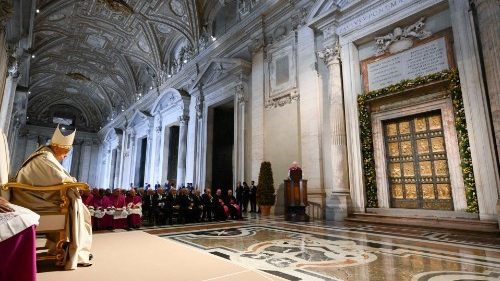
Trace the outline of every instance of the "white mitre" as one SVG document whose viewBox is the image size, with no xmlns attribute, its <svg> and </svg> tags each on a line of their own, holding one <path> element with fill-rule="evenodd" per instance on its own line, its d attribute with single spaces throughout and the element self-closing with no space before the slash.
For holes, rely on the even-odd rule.
<svg viewBox="0 0 500 281">
<path fill-rule="evenodd" d="M 75 137 L 76 131 L 76 130 L 72 133 L 66 136 L 63 135 L 59 128 L 58 124 L 51 139 L 51 145 L 57 146 L 65 148 L 71 148 Z"/>
</svg>

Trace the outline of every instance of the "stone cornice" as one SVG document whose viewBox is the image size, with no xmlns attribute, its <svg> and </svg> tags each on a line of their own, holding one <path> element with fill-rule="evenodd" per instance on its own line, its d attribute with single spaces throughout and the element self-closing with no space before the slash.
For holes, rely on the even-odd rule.
<svg viewBox="0 0 500 281">
<path fill-rule="evenodd" d="M 395 13 L 412 6 L 416 7 L 423 6 L 431 6 L 446 1 L 444 0 L 392 0 L 388 1 L 376 0 L 378 1 L 373 1 L 367 5 L 362 5 L 361 0 L 349 6 L 342 10 L 342 16 L 337 31 L 340 36 L 346 36 L 346 35 L 361 29 L 367 25 L 382 18 Z M 417 11 L 420 9 L 411 9 Z"/>
</svg>

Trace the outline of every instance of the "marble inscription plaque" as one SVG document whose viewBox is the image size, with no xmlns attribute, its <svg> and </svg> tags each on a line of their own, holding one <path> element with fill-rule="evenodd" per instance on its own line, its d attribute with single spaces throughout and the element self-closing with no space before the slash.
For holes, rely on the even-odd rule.
<svg viewBox="0 0 500 281">
<path fill-rule="evenodd" d="M 420 45 L 414 48 L 368 64 L 367 68 L 368 74 L 368 91 L 380 89 L 399 82 L 406 79 L 413 79 L 419 76 L 423 76 L 445 70 L 449 68 L 445 38 L 441 37 L 428 43 Z"/>
</svg>

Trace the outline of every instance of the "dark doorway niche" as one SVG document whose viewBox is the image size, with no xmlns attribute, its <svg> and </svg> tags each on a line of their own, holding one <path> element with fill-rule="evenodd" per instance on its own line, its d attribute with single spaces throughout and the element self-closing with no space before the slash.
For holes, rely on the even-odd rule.
<svg viewBox="0 0 500 281">
<path fill-rule="evenodd" d="M 170 149 L 168 156 L 168 167 L 167 178 L 169 182 L 175 182 L 177 177 L 177 167 L 178 159 L 179 137 L 179 126 L 171 126 L 169 129 L 169 151 Z"/>
<path fill-rule="evenodd" d="M 113 189 L 115 188 L 114 183 L 114 182 L 116 175 L 117 154 L 117 149 L 116 148 L 112 150 L 111 169 L 110 173 L 109 188 Z"/>
<path fill-rule="evenodd" d="M 211 178 L 211 186 L 214 194 L 217 188 L 221 188 L 223 195 L 227 194 L 227 190 L 233 186 L 233 159 L 234 137 L 234 107 L 232 99 L 231 101 L 213 108 L 213 118 L 212 145 Z"/>
<path fill-rule="evenodd" d="M 138 187 L 143 187 L 144 185 L 145 172 L 146 164 L 146 156 L 147 142 L 147 138 L 145 137 L 138 140 L 138 144 L 136 158 L 136 163 L 135 180 L 134 184 Z"/>
</svg>

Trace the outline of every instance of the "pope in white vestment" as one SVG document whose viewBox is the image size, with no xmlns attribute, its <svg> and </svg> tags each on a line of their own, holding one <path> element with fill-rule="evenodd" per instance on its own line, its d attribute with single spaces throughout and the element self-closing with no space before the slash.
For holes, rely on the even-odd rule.
<svg viewBox="0 0 500 281">
<path fill-rule="evenodd" d="M 71 176 L 63 167 L 60 163 L 69 152 L 72 146 L 75 132 L 67 136 L 63 136 L 58 127 L 57 127 L 49 145 L 40 147 L 33 153 L 28 158 L 22 165 L 16 177 L 17 182 L 34 186 L 51 186 L 66 183 L 76 182 L 76 179 Z M 77 265 L 87 266 L 90 265 L 89 260 L 92 238 L 91 217 L 89 211 L 82 201 L 78 190 L 74 189 L 69 189 L 67 195 L 70 200 L 69 209 L 69 219 L 67 227 L 67 241 L 69 242 L 65 267 L 67 269 L 76 269 Z M 17 191 L 14 197 L 16 201 L 12 203 L 28 207 L 35 212 L 49 212 L 52 210 L 58 210 L 60 198 L 58 192 L 48 192 L 41 196 L 38 192 L 36 196 L 28 191 Z M 48 236 L 47 247 L 51 250 L 55 249 L 57 239 Z"/>
</svg>

